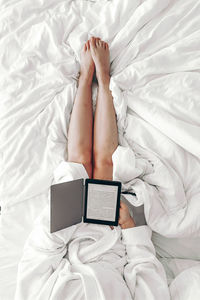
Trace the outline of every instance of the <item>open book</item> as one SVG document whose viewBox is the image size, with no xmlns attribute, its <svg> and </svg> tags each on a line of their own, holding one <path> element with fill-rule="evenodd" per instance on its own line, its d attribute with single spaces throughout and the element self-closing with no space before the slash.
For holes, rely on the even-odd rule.
<svg viewBox="0 0 200 300">
<path fill-rule="evenodd" d="M 56 184 L 51 186 L 50 209 L 50 232 L 52 233 L 78 223 L 82 221 L 86 223 L 92 223 L 116 226 L 118 225 L 120 201 L 121 187 L 121 182 L 116 181 L 92 179 L 79 179 L 73 181 Z"/>
</svg>

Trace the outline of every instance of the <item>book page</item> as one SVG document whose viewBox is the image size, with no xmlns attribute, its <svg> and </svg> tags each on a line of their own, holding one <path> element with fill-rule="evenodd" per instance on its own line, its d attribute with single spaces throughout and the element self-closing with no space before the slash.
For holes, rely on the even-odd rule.
<svg viewBox="0 0 200 300">
<path fill-rule="evenodd" d="M 89 183 L 88 185 L 88 189 L 87 208 L 86 217 L 89 219 L 93 219 L 105 221 L 115 221 L 118 190 L 118 186 L 105 185 L 101 184 L 94 184 Z"/>
</svg>

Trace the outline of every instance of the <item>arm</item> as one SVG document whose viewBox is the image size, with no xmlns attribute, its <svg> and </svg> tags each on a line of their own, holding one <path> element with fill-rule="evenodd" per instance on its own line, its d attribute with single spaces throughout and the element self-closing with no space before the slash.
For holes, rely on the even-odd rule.
<svg viewBox="0 0 200 300">
<path fill-rule="evenodd" d="M 129 213 L 128 207 L 121 201 L 120 210 L 120 216 L 119 223 L 122 229 L 122 240 L 126 247 L 127 257 L 127 263 L 124 270 L 124 277 L 132 295 L 133 299 L 137 300 L 141 299 L 156 300 L 162 299 L 163 300 L 169 300 L 170 298 L 166 277 L 164 269 L 162 265 L 156 257 L 155 249 L 151 240 L 151 229 L 147 226 L 143 226 L 135 227 L 135 224 Z"/>
</svg>

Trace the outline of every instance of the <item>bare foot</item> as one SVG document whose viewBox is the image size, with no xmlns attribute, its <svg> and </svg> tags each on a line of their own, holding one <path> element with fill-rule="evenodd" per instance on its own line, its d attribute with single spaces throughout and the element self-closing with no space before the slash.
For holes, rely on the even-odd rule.
<svg viewBox="0 0 200 300">
<path fill-rule="evenodd" d="M 92 82 L 93 77 L 95 68 L 94 61 L 93 61 L 90 49 L 90 44 L 88 40 L 84 45 L 84 46 L 81 52 L 81 58 L 80 75 L 79 80 L 83 80 L 89 84 L 93 83 Z"/>
<path fill-rule="evenodd" d="M 91 54 L 95 64 L 96 70 L 96 75 L 99 85 L 104 84 L 109 84 L 110 79 L 110 75 L 109 73 L 110 69 L 110 65 L 109 48 L 107 43 L 103 41 L 99 38 L 92 37 L 90 40 L 90 44 Z"/>
</svg>

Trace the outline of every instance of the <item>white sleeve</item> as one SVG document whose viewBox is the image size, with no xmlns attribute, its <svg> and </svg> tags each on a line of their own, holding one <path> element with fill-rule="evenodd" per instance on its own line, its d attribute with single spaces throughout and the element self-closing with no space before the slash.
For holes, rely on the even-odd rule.
<svg viewBox="0 0 200 300">
<path fill-rule="evenodd" d="M 124 276 L 127 284 L 131 292 L 133 299 L 138 300 L 148 299 L 149 300 L 156 300 L 160 299 L 165 300 L 169 300 L 170 296 L 165 273 L 164 269 L 162 265 L 158 260 L 155 255 L 155 250 L 153 244 L 151 240 L 151 229 L 147 226 L 139 226 L 141 227 L 136 227 L 122 230 L 122 240 L 126 247 L 127 257 L 127 263 L 124 269 Z"/>
</svg>

